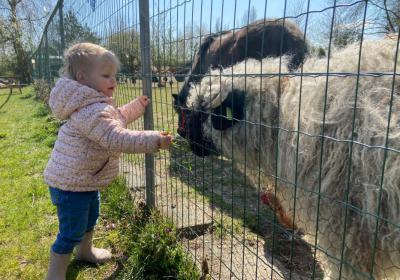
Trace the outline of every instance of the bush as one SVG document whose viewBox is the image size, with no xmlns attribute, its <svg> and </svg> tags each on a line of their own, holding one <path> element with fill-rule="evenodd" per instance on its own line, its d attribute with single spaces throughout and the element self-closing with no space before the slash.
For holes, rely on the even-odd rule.
<svg viewBox="0 0 400 280">
<path fill-rule="evenodd" d="M 48 102 L 50 94 L 50 87 L 47 82 L 43 79 L 38 79 L 34 81 L 34 89 L 36 94 L 35 97 L 37 100 L 41 100 L 42 101 L 46 104 L 48 104 Z"/>
<path fill-rule="evenodd" d="M 321 58 L 322 58 L 326 57 L 326 53 L 325 49 L 324 49 L 321 47 L 319 47 L 318 50 L 318 57 Z"/>
</svg>

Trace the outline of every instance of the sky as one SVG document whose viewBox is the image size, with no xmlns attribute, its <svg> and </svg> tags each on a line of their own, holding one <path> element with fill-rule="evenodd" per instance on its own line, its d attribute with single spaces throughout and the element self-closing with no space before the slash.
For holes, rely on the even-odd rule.
<svg viewBox="0 0 400 280">
<path fill-rule="evenodd" d="M 306 11 L 308 0 L 286 0 L 286 14 L 284 13 L 285 9 L 285 1 L 281 0 L 193 0 L 189 1 L 181 0 L 171 0 L 165 1 L 161 0 L 155 1 L 150 0 L 150 10 L 152 11 L 154 6 L 156 13 L 159 5 L 159 11 L 172 9 L 173 17 L 178 15 L 180 24 L 185 16 L 187 22 L 191 20 L 193 12 L 193 21 L 197 23 L 201 21 L 202 25 L 210 27 L 210 18 L 212 27 L 214 27 L 217 18 L 222 19 L 222 25 L 227 27 L 232 28 L 234 23 L 242 25 L 244 15 L 248 9 L 252 10 L 253 6 L 257 19 L 264 18 L 282 18 L 285 16 L 294 16 Z M 319 10 L 326 6 L 326 0 L 310 0 L 310 11 L 315 10 Z M 301 3 L 303 3 L 303 8 L 300 10 Z"/>
<path fill-rule="evenodd" d="M 201 2 L 203 2 L 203 22 L 209 23 L 210 17 L 214 18 L 221 16 L 222 7 L 224 8 L 223 13 L 223 20 L 226 25 L 232 26 L 234 20 L 241 22 L 243 16 L 248 10 L 250 8 L 254 7 L 258 19 L 266 17 L 267 18 L 280 18 L 297 15 L 302 12 L 306 12 L 307 6 L 307 0 L 289 0 L 286 1 L 286 15 L 285 12 L 285 1 L 281 0 L 236 0 L 238 1 L 230 0 L 224 0 L 224 7 L 222 5 L 222 1 L 207 1 L 195 0 L 195 10 L 200 10 Z M 317 10 L 324 6 L 326 0 L 310 0 L 310 10 Z M 200 20 L 200 13 L 196 13 L 195 19 Z M 298 10 L 303 2 L 303 11 Z M 211 16 L 211 5 L 213 9 L 213 13 Z M 236 6 L 236 18 L 235 15 L 235 4 Z"/>
<path fill-rule="evenodd" d="M 166 18 L 165 23 L 167 27 L 170 22 L 181 30 L 185 27 L 187 32 L 192 26 L 202 26 L 201 34 L 206 34 L 220 30 L 228 30 L 234 28 L 240 28 L 248 22 L 247 18 L 249 7 L 251 12 L 249 22 L 259 19 L 266 18 L 279 18 L 298 17 L 293 19 L 300 25 L 303 30 L 306 17 L 308 1 L 310 3 L 309 10 L 309 30 L 314 27 L 320 29 L 318 25 L 321 17 L 326 16 L 326 13 L 318 12 L 330 7 L 328 0 L 227 0 L 149 0 L 150 11 L 150 15 L 155 17 L 155 21 L 162 21 L 164 15 Z M 310 39 L 315 41 L 320 39 L 312 37 L 318 32 L 309 32 Z M 217 30 L 217 26 L 221 27 Z"/>
<path fill-rule="evenodd" d="M 149 0 L 149 4 L 150 16 L 154 16 L 158 20 L 163 20 L 162 16 L 165 15 L 166 25 L 170 22 L 178 25 L 181 29 L 184 24 L 188 25 L 192 25 L 192 14 L 193 16 L 193 25 L 200 25 L 200 23 L 210 29 L 210 26 L 215 29 L 217 18 L 224 28 L 238 27 L 242 26 L 245 21 L 243 18 L 249 8 L 255 12 L 256 19 L 267 18 L 281 18 L 291 16 L 297 16 L 302 13 L 306 13 L 308 0 L 206 0 Z M 139 0 L 81 0 L 79 1 L 65 0 L 65 6 L 74 6 L 80 12 L 92 12 L 89 5 L 94 4 L 96 13 L 102 15 L 109 13 L 115 15 L 113 10 L 117 10 L 122 14 L 135 19 L 130 19 L 137 22 L 138 16 L 138 5 Z M 310 11 L 317 11 L 327 7 L 328 0 L 310 0 Z M 286 2 L 286 13 L 284 13 L 285 9 Z"/>
<path fill-rule="evenodd" d="M 308 39 L 318 43 L 319 38 L 315 37 L 321 32 L 321 19 L 331 15 L 333 10 L 328 0 L 149 0 L 149 7 L 151 19 L 150 25 L 159 24 L 159 32 L 165 32 L 166 28 L 172 26 L 175 34 L 190 30 L 192 26 L 197 29 L 201 24 L 202 35 L 217 31 L 217 26 L 225 30 L 242 27 L 247 21 L 246 15 L 250 6 L 251 13 L 250 22 L 256 19 L 269 18 L 291 18 L 298 23 L 303 31 L 307 12 L 307 6 L 309 1 L 309 21 L 307 35 Z M 123 22 L 139 31 L 139 0 L 65 0 L 65 8 L 72 7 L 79 14 L 78 18 L 82 20 L 97 33 L 105 37 L 110 32 L 118 32 L 118 23 Z M 340 3 L 363 2 L 359 0 L 344 0 Z M 161 24 L 165 23 L 165 28 Z M 323 9 L 327 11 L 322 13 Z"/>
</svg>

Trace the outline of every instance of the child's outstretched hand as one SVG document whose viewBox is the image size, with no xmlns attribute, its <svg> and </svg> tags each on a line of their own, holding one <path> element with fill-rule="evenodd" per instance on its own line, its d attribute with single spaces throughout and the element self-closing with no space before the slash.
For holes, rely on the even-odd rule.
<svg viewBox="0 0 400 280">
<path fill-rule="evenodd" d="M 147 107 L 149 105 L 150 101 L 150 99 L 146 96 L 142 95 L 144 96 L 139 96 L 138 99 L 144 107 Z"/>
<path fill-rule="evenodd" d="M 168 149 L 172 143 L 173 137 L 167 132 L 160 132 L 160 136 L 159 148 L 162 149 Z"/>
</svg>

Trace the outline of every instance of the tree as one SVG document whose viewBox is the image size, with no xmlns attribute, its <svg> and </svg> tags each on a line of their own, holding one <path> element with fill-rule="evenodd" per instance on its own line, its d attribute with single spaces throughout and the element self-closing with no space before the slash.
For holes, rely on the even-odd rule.
<svg viewBox="0 0 400 280">
<path fill-rule="evenodd" d="M 220 17 L 217 17 L 214 24 L 214 31 L 212 32 L 218 33 L 222 31 L 221 25 L 221 21 Z"/>
<path fill-rule="evenodd" d="M 0 49 L 0 76 L 13 76 L 13 69 L 15 68 L 15 64 L 16 58 L 15 60 L 15 55 L 13 55 L 11 51 L 10 52 L 4 44 Z"/>
<path fill-rule="evenodd" d="M 364 36 L 393 33 L 397 33 L 399 31 L 400 19 L 400 0 L 371 0 L 367 2 L 362 2 L 351 5 L 341 6 L 341 4 L 349 3 L 348 1 L 342 0 L 337 0 L 332 31 L 332 43 L 338 47 L 343 47 L 361 39 L 363 25 L 364 27 Z M 329 39 L 331 27 L 332 14 L 333 8 L 325 14 L 327 15 L 321 24 L 325 31 L 323 31 L 325 39 Z M 327 0 L 327 4 L 332 7 L 335 2 L 334 0 Z M 364 21 L 365 5 L 368 4 L 366 16 Z"/>
<path fill-rule="evenodd" d="M 31 73 L 29 55 L 32 51 L 33 47 L 34 36 L 39 33 L 39 28 L 38 28 L 48 15 L 48 11 L 42 8 L 48 6 L 47 0 L 30 1 L 28 0 L 0 0 L 0 45 L 13 52 L 15 62 L 13 65 L 13 71 L 15 75 L 17 75 L 22 82 L 30 82 L 31 78 Z M 29 32 L 22 32 L 26 30 Z"/>
<path fill-rule="evenodd" d="M 293 21 L 302 28 L 304 27 L 306 19 L 306 15 L 298 16 L 299 14 L 306 13 L 307 11 L 307 4 L 306 0 L 298 0 L 294 2 L 287 6 L 287 11 L 288 9 L 287 15 L 293 17 L 293 18 L 289 19 Z"/>
<path fill-rule="evenodd" d="M 246 12 L 245 10 L 242 16 L 242 22 L 241 20 L 242 26 L 244 26 L 255 21 L 257 18 L 257 11 L 254 6 L 253 4 L 250 9 L 250 12 L 247 8 Z"/>
<path fill-rule="evenodd" d="M 75 43 L 82 42 L 91 42 L 96 44 L 100 44 L 100 39 L 90 28 L 87 24 L 80 23 L 77 17 L 74 12 L 72 10 L 65 12 L 64 19 L 64 29 L 65 43 L 67 47 Z"/>
<path fill-rule="evenodd" d="M 39 76 L 44 75 L 50 80 L 57 76 L 60 68 L 62 67 L 64 49 L 75 43 L 84 42 L 100 43 L 100 39 L 96 35 L 87 25 L 80 22 L 75 14 L 72 10 L 60 14 L 60 8 L 54 11 L 53 16 L 48 21 L 43 32 L 41 41 L 36 53 L 35 54 L 35 58 Z M 62 21 L 63 24 L 61 29 L 61 20 L 60 15 L 63 14 Z"/>
<path fill-rule="evenodd" d="M 376 9 L 378 17 L 379 18 L 381 19 L 378 23 L 380 22 L 380 29 L 387 32 L 388 33 L 395 33 L 399 31 L 400 21 L 400 1 L 398 0 L 378 0 L 376 4 L 375 2 L 376 1 L 370 1 L 375 5 L 376 5 L 377 9 Z"/>
<path fill-rule="evenodd" d="M 107 47 L 115 53 L 119 58 L 121 62 L 121 73 L 134 73 L 138 71 L 140 66 L 141 57 L 140 56 L 140 37 L 139 33 L 134 30 L 129 30 L 127 31 L 122 31 L 111 35 L 107 37 L 106 42 Z M 122 28 L 118 30 L 127 30 Z"/>
<path fill-rule="evenodd" d="M 194 57 L 200 45 L 200 40 L 209 34 L 207 27 L 203 24 L 201 28 L 198 24 L 192 25 L 191 23 L 187 23 L 184 30 L 179 30 L 178 38 L 177 38 L 175 43 L 172 44 L 171 49 L 171 65 L 176 67 L 180 71 L 187 72 L 187 69 L 190 69 L 193 57 Z"/>
</svg>

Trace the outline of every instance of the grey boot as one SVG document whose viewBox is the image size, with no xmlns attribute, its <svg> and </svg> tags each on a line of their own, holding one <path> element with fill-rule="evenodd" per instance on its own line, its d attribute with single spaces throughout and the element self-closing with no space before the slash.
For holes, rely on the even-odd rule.
<svg viewBox="0 0 400 280">
<path fill-rule="evenodd" d="M 108 250 L 104 249 L 96 248 L 92 246 L 93 235 L 93 231 L 89 232 L 87 232 L 84 236 L 80 244 L 77 246 L 76 251 L 76 259 L 79 260 L 86 261 L 92 263 L 103 263 L 109 260 L 112 256 L 110 252 Z"/>
<path fill-rule="evenodd" d="M 66 278 L 66 274 L 68 266 L 70 262 L 71 253 L 69 254 L 58 254 L 54 252 L 51 249 L 50 256 L 50 262 L 48 272 L 46 277 L 45 280 L 65 280 Z"/>
</svg>

